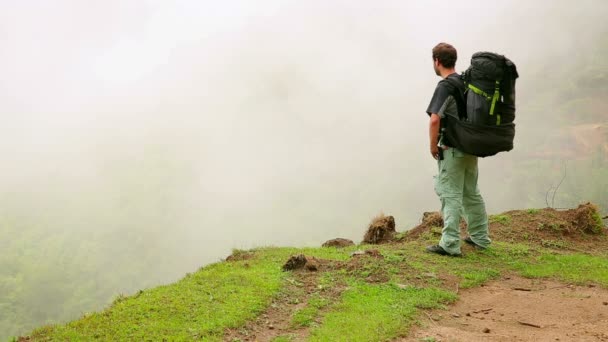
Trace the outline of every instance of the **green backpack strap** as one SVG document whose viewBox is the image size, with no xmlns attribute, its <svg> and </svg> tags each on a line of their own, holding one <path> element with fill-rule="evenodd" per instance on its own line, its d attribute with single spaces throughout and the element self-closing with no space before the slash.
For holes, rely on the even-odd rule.
<svg viewBox="0 0 608 342">
<path fill-rule="evenodd" d="M 495 87 L 494 94 L 491 96 L 482 90 L 470 83 L 467 85 L 470 90 L 479 95 L 485 98 L 489 101 L 491 101 L 490 112 L 489 110 L 489 115 L 493 116 L 494 114 L 496 102 L 500 99 L 500 80 L 495 81 L 495 82 Z M 500 119 L 501 121 L 500 115 L 497 115 L 496 125 L 500 125 Z"/>
<path fill-rule="evenodd" d="M 493 95 L 489 114 L 494 116 L 494 112 L 496 103 L 500 97 L 500 90 L 499 92 L 500 84 L 500 80 L 495 81 L 495 88 L 494 95 Z M 500 125 L 500 115 L 497 115 L 497 118 L 496 125 Z"/>
</svg>

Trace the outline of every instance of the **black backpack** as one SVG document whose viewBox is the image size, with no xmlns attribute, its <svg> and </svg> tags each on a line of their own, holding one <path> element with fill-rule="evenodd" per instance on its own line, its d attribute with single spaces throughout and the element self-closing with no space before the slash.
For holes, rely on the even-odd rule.
<svg viewBox="0 0 608 342">
<path fill-rule="evenodd" d="M 461 76 L 461 81 L 445 78 L 452 87 L 453 95 L 458 104 L 459 117 L 446 116 L 442 122 L 442 131 L 446 140 L 450 145 L 470 154 L 482 157 L 491 156 L 500 152 L 512 150 L 515 133 L 515 82 L 518 76 L 515 64 L 505 57 L 494 53 L 484 52 L 478 52 L 472 56 L 471 65 Z"/>
</svg>

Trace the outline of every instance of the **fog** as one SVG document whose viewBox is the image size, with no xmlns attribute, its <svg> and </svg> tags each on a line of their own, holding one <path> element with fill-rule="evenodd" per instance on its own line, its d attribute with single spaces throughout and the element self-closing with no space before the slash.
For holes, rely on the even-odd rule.
<svg viewBox="0 0 608 342">
<path fill-rule="evenodd" d="M 424 212 L 440 207 L 431 182 L 436 166 L 428 150 L 428 116 L 424 113 L 438 79 L 432 70 L 431 47 L 444 40 L 459 50 L 458 71 L 465 69 L 473 52 L 487 50 L 505 54 L 519 66 L 516 150 L 480 161 L 480 185 L 490 213 L 526 206 L 545 207 L 545 193 L 522 194 L 523 188 L 494 185 L 511 177 L 511 169 L 530 147 L 517 144 L 533 140 L 546 117 L 526 118 L 526 109 L 534 105 L 536 91 L 543 77 L 582 57 L 606 31 L 607 4 L 603 1 L 493 1 L 481 7 L 478 1 L 156 1 L 7 1 L 0 1 L 0 149 L 2 214 L 20 218 L 19 224 L 37 227 L 50 234 L 70 232 L 90 243 L 101 236 L 105 245 L 97 248 L 95 253 L 106 253 L 109 261 L 94 272 L 106 272 L 126 262 L 122 250 L 134 251 L 141 259 L 162 253 L 164 266 L 148 270 L 153 283 L 172 282 L 186 272 L 229 255 L 231 249 L 270 245 L 291 246 L 317 246 L 329 238 L 342 237 L 360 241 L 369 220 L 380 211 L 395 216 L 398 231 L 413 227 Z M 152 283 L 132 281 L 117 291 L 131 291 Z"/>
</svg>

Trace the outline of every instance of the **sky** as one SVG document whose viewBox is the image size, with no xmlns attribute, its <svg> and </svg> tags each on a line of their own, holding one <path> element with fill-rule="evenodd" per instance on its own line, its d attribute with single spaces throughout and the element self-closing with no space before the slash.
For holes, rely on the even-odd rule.
<svg viewBox="0 0 608 342">
<path fill-rule="evenodd" d="M 473 52 L 487 50 L 505 54 L 517 64 L 521 77 L 517 88 L 531 90 L 531 81 L 526 75 L 552 71 L 547 60 L 565 63 L 582 55 L 595 38 L 606 31 L 605 18 L 608 8 L 604 1 L 578 0 L 576 7 L 565 1 L 505 1 L 488 3 L 483 9 L 477 1 L 184 1 L 0 1 L 0 6 L 0 117 L 0 162 L 3 166 L 3 200 L 40 212 L 54 212 L 55 223 L 46 221 L 50 228 L 67 224 L 74 230 L 114 229 L 99 212 L 124 208 L 127 202 L 143 213 L 124 218 L 124 229 L 141 229 L 141 222 L 164 222 L 162 227 L 149 228 L 162 240 L 166 231 L 179 231 L 193 264 L 215 260 L 231 248 L 271 244 L 314 245 L 338 236 L 359 240 L 369 220 L 379 212 L 395 215 L 399 231 L 412 227 L 424 211 L 438 210 L 438 202 L 431 183 L 436 166 L 427 149 L 428 118 L 424 112 L 438 79 L 433 73 L 430 51 L 441 40 L 454 44 L 460 52 L 456 70 L 464 70 Z M 481 189 L 488 188 L 486 199 L 491 213 L 519 206 L 490 191 L 492 182 L 505 177 L 500 163 L 517 157 L 517 151 L 482 161 Z M 533 91 L 521 92 L 517 101 L 526 104 L 533 100 Z M 522 126 L 517 135 L 536 134 L 534 128 Z M 209 252 L 191 252 L 203 244 Z"/>
</svg>

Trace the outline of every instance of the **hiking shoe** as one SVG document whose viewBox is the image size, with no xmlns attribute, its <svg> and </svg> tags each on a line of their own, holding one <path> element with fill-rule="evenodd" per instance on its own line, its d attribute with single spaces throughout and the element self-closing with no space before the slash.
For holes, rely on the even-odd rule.
<svg viewBox="0 0 608 342">
<path fill-rule="evenodd" d="M 441 246 L 437 245 L 433 245 L 431 246 L 427 246 L 426 249 L 427 252 L 433 253 L 441 255 L 454 256 L 461 256 L 461 254 L 460 253 L 456 254 L 453 254 L 449 253 L 442 248 Z"/>
<path fill-rule="evenodd" d="M 472 237 L 466 237 L 464 240 L 464 242 L 476 248 L 477 249 L 482 250 L 486 249 L 486 248 L 479 245 L 474 242 L 471 238 Z"/>
</svg>

